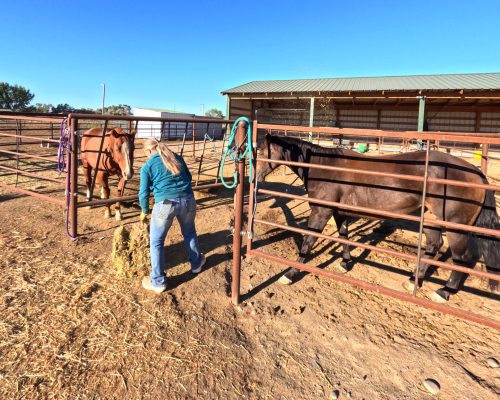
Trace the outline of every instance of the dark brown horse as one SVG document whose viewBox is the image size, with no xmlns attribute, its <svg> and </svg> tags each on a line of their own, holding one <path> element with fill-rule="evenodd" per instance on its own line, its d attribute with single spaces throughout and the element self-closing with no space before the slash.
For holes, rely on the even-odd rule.
<svg viewBox="0 0 500 400">
<path fill-rule="evenodd" d="M 107 130 L 98 167 L 97 163 L 103 130 L 98 128 L 93 128 L 86 131 L 83 135 L 81 143 L 81 157 L 87 190 L 87 201 L 89 201 L 91 196 L 91 187 L 93 176 L 93 171 L 97 166 L 98 170 L 96 180 L 96 184 L 101 185 L 101 198 L 105 199 L 109 199 L 110 191 L 108 180 L 110 175 L 116 175 L 120 177 L 118 187 L 118 194 L 121 196 L 125 182 L 133 177 L 133 160 L 135 132 L 130 133 L 126 133 L 120 128 L 113 128 Z M 115 207 L 115 217 L 117 221 L 122 219 L 120 205 L 118 201 Z M 108 218 L 112 215 L 110 205 L 106 205 L 104 217 Z"/>
<path fill-rule="evenodd" d="M 408 214 L 421 209 L 423 183 L 390 177 L 373 176 L 349 172 L 337 172 L 311 168 L 290 167 L 302 180 L 310 197 L 329 201 L 387 211 Z M 424 176 L 426 152 L 421 151 L 394 155 L 374 156 L 363 155 L 344 148 L 325 148 L 297 139 L 266 135 L 265 140 L 260 143 L 258 150 L 260 156 L 274 160 L 283 160 L 397 174 Z M 425 205 L 427 213 L 440 220 L 500 230 L 493 191 L 488 190 L 429 183 Z M 500 241 L 491 236 L 475 235 L 460 231 L 448 229 L 446 233 L 454 264 L 473 268 L 482 255 L 488 271 L 500 274 Z M 463 160 L 448 154 L 436 151 L 430 151 L 429 177 L 481 184 L 488 182 L 479 169 Z M 308 223 L 309 230 L 321 232 L 332 215 L 337 225 L 340 238 L 348 239 L 347 214 L 336 208 L 310 203 L 311 212 Z M 468 275 L 453 270 L 446 285 L 433 293 L 433 300 L 442 302 L 448 300 L 451 294 L 455 294 Z M 425 257 L 435 258 L 442 244 L 442 230 L 438 227 L 424 229 L 426 240 Z M 300 250 L 298 261 L 303 262 L 317 240 L 314 236 L 306 235 Z M 263 181 L 266 175 L 279 165 L 274 163 L 257 163 L 257 181 Z M 293 268 L 280 279 L 280 283 L 291 284 L 299 271 Z M 349 245 L 343 245 L 342 266 L 346 271 L 350 258 Z M 422 282 L 429 265 L 421 262 L 418 272 L 418 281 Z M 415 277 L 412 276 L 406 287 L 412 290 Z M 491 290 L 497 289 L 496 281 L 490 280 Z"/>
</svg>

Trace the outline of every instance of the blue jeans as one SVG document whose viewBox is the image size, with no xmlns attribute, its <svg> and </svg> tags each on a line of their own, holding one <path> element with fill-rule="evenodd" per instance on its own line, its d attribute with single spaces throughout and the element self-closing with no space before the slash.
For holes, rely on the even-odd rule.
<svg viewBox="0 0 500 400">
<path fill-rule="evenodd" d="M 199 249 L 198 239 L 195 227 L 196 203 L 194 196 L 189 196 L 169 200 L 163 203 L 155 203 L 152 214 L 150 229 L 150 248 L 152 269 L 151 276 L 151 282 L 153 286 L 162 286 L 166 285 L 166 275 L 164 271 L 166 261 L 165 256 L 164 241 L 172 223 L 175 216 L 180 224 L 182 234 L 184 238 L 184 244 L 189 253 L 189 259 L 192 269 L 198 268 L 202 260 L 202 254 Z"/>
</svg>

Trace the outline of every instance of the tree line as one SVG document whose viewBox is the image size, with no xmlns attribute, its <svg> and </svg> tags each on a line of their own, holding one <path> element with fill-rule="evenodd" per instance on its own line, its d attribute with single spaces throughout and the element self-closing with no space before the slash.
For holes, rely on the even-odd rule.
<svg viewBox="0 0 500 400">
<path fill-rule="evenodd" d="M 101 108 L 96 109 L 88 108 L 76 108 L 66 103 L 54 105 L 49 103 L 40 103 L 30 104 L 35 96 L 30 90 L 22 86 L 16 85 L 12 85 L 6 82 L 0 82 L 0 111 L 32 112 L 39 113 L 78 113 L 97 114 L 102 112 Z M 131 115 L 131 107 L 124 104 L 121 104 L 104 107 L 104 113 L 115 115 Z"/>
<path fill-rule="evenodd" d="M 0 111 L 32 112 L 39 113 L 74 113 L 101 114 L 102 110 L 101 108 L 94 109 L 90 108 L 75 108 L 66 103 L 56 105 L 45 103 L 35 103 L 33 106 L 31 103 L 35 96 L 30 90 L 18 85 L 14 85 L 4 82 L 0 82 Z M 104 107 L 104 113 L 112 115 L 132 115 L 131 106 L 124 104 L 119 104 L 106 107 Z M 223 113 L 218 109 L 212 108 L 205 113 L 205 116 L 223 118 Z"/>
</svg>

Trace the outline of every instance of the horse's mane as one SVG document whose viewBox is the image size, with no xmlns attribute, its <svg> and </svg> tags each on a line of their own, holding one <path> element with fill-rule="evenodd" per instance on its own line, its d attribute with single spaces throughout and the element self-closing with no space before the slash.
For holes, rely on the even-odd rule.
<svg viewBox="0 0 500 400">
<path fill-rule="evenodd" d="M 308 151 L 317 154 L 331 154 L 340 152 L 338 147 L 329 148 L 331 147 L 324 147 L 301 139 L 289 137 L 280 136 L 276 136 L 270 135 L 270 141 L 276 143 L 283 144 L 279 142 L 284 142 L 285 144 L 298 146 L 304 154 Z"/>
</svg>

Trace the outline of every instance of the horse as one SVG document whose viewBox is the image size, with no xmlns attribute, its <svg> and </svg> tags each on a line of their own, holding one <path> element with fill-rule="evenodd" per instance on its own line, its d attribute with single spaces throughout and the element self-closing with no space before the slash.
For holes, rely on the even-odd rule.
<svg viewBox="0 0 500 400">
<path fill-rule="evenodd" d="M 380 176 L 375 177 L 358 173 L 289 166 L 302 181 L 310 197 L 328 201 L 385 211 L 409 214 L 421 209 L 423 182 Z M 345 148 L 326 148 L 298 139 L 267 134 L 257 147 L 257 156 L 272 159 L 389 173 L 424 176 L 426 152 L 420 151 L 380 156 L 364 155 Z M 500 226 L 493 191 L 478 188 L 453 186 L 429 182 L 425 202 L 426 214 L 439 220 L 499 230 Z M 500 241 L 492 236 L 479 235 L 448 229 L 446 233 L 454 264 L 473 268 L 482 255 L 488 272 L 500 274 Z M 481 171 L 470 163 L 449 154 L 431 150 L 429 160 L 428 177 L 454 180 L 476 184 L 489 184 Z M 311 213 L 308 220 L 308 229 L 320 233 L 332 216 L 335 220 L 340 238 L 348 239 L 347 216 L 356 214 L 333 207 L 310 203 Z M 456 294 L 468 275 L 453 269 L 447 283 L 432 294 L 432 300 L 442 303 L 448 301 L 452 294 Z M 443 243 L 441 227 L 424 227 L 423 231 L 426 237 L 425 257 L 435 258 Z M 303 262 L 316 242 L 317 236 L 305 235 L 297 262 Z M 256 172 L 257 182 L 261 182 L 279 163 L 257 163 Z M 349 245 L 343 243 L 341 267 L 347 272 L 347 264 L 351 261 Z M 293 268 L 280 278 L 281 284 L 291 284 L 300 272 Z M 421 285 L 430 265 L 422 262 L 417 270 L 418 281 Z M 409 291 L 413 291 L 416 277 L 412 275 L 407 283 L 402 285 Z M 498 282 L 490 279 L 489 286 L 492 291 L 498 291 Z M 374 219 L 381 219 L 374 216 L 360 215 Z"/>
<path fill-rule="evenodd" d="M 108 180 L 109 176 L 116 175 L 120 177 L 118 185 L 118 195 L 122 196 L 125 182 L 133 177 L 134 145 L 135 132 L 127 133 L 120 128 L 107 129 L 98 166 L 97 165 L 98 156 L 102 138 L 103 129 L 95 128 L 91 128 L 84 133 L 81 142 L 81 157 L 87 191 L 85 200 L 90 201 L 91 197 L 92 171 L 97 168 L 96 184 L 101 185 L 101 199 L 109 199 L 110 191 Z M 118 222 L 122 219 L 120 204 L 119 200 L 115 206 L 115 217 Z M 109 204 L 105 208 L 104 218 L 111 218 L 111 208 Z"/>
</svg>

